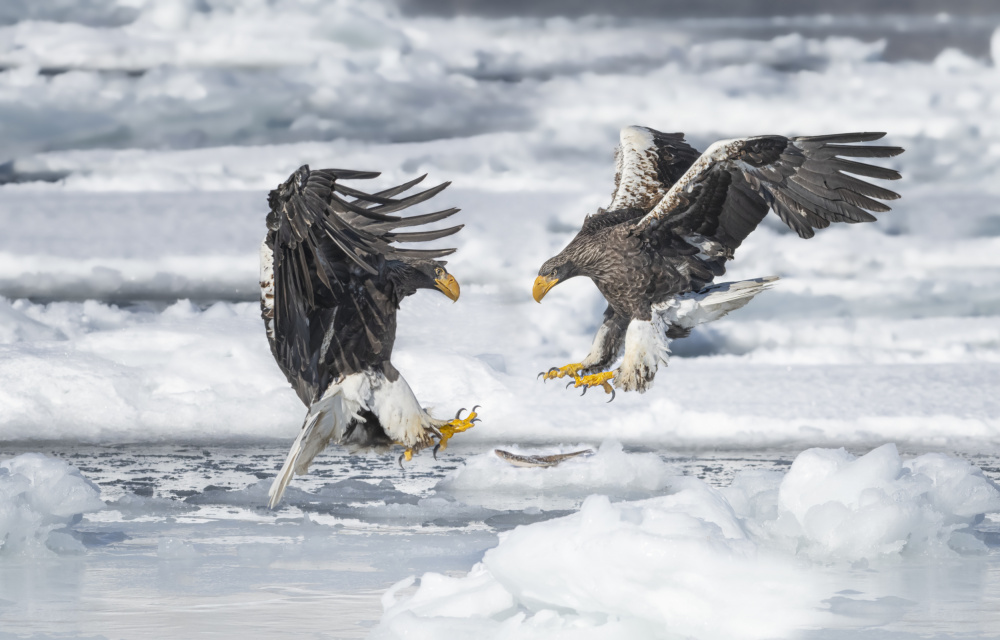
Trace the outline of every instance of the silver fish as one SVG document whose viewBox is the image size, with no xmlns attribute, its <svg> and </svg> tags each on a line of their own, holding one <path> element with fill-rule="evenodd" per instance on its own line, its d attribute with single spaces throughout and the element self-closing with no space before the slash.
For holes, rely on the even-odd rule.
<svg viewBox="0 0 1000 640">
<path fill-rule="evenodd" d="M 517 454 L 495 448 L 495 453 L 498 457 L 514 466 L 521 467 L 550 467 L 555 466 L 568 459 L 581 455 L 590 455 L 595 452 L 591 449 L 587 449 L 569 453 L 546 455 L 527 455 Z"/>
</svg>

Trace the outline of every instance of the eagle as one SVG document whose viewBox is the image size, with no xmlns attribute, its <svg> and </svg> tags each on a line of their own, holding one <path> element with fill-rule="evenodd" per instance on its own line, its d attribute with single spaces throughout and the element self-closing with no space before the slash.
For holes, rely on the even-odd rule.
<svg viewBox="0 0 1000 640">
<path fill-rule="evenodd" d="M 450 182 L 400 198 L 427 176 L 372 194 L 344 185 L 344 181 L 376 178 L 380 173 L 337 169 L 312 170 L 305 164 L 268 195 L 267 233 L 261 245 L 261 311 L 269 344 L 276 362 L 307 409 L 304 423 L 269 493 L 269 507 L 276 507 L 293 475 L 306 473 L 313 458 L 333 442 L 354 451 L 368 449 L 385 450 L 395 444 L 405 447 L 399 462 L 435 442 L 434 455 L 454 434 L 468 429 L 477 421 L 475 409 L 461 419 L 462 408 L 452 421 L 436 419 L 422 408 L 410 387 L 390 361 L 397 327 L 396 313 L 403 299 L 422 289 L 436 290 L 457 302 L 461 287 L 440 259 L 456 249 L 413 249 L 396 245 L 436 240 L 457 233 L 463 225 L 435 230 L 398 231 L 443 220 L 459 211 L 455 208 L 405 217 L 392 214 L 430 199 L 448 186 Z"/>
<path fill-rule="evenodd" d="M 701 154 L 687 144 L 682 133 L 665 133 L 643 126 L 622 128 L 616 156 L 615 187 L 610 206 L 586 217 L 581 229 L 562 252 L 543 263 L 533 284 L 533 297 L 538 303 L 558 283 L 580 275 L 592 279 L 608 304 L 590 351 L 584 360 L 538 374 L 543 380 L 572 377 L 566 387 L 601 387 L 614 398 L 614 389 L 643 392 L 650 387 L 659 365 L 666 365 L 671 340 L 686 337 L 695 325 L 715 320 L 740 307 L 777 280 L 776 276 L 713 285 L 742 242 L 771 210 L 803 239 L 836 222 L 855 223 L 876 221 L 871 213 L 891 210 L 882 200 L 897 200 L 898 194 L 857 177 L 898 180 L 899 172 L 848 158 L 890 158 L 903 152 L 899 147 L 857 144 L 880 140 L 885 133 L 850 133 L 805 137 L 770 135 L 718 141 Z M 621 357 L 618 368 L 610 368 Z"/>
</svg>

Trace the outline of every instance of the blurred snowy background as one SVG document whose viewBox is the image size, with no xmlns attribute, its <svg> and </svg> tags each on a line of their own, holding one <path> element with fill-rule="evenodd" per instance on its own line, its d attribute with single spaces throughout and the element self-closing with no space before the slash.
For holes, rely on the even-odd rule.
<svg viewBox="0 0 1000 640">
<path fill-rule="evenodd" d="M 288 629 L 316 637 L 356 637 L 381 618 L 380 594 L 396 580 L 427 571 L 452 572 L 388 594 L 379 635 L 418 627 L 427 633 L 548 637 L 589 626 L 595 637 L 670 637 L 665 628 L 696 637 L 767 637 L 802 628 L 819 638 L 842 632 L 996 636 L 1000 590 L 998 551 L 997 492 L 979 471 L 944 453 L 971 460 L 996 479 L 1000 435 L 1000 8 L 990 1 L 762 2 L 577 2 L 218 0 L 7 0 L 0 13 L 0 459 L 0 636 L 161 637 L 164 628 L 266 638 Z M 590 282 L 566 282 L 537 306 L 528 293 L 539 264 L 569 241 L 585 215 L 608 202 L 613 184 L 612 154 L 620 127 L 632 124 L 683 132 L 699 149 L 720 138 L 766 133 L 793 135 L 879 129 L 907 153 L 892 160 L 902 198 L 877 224 L 829 228 L 807 242 L 768 222 L 741 247 L 726 279 L 781 275 L 780 285 L 743 310 L 675 344 L 675 357 L 646 396 L 620 394 L 613 404 L 535 381 L 536 373 L 585 354 L 604 305 Z M 394 359 L 421 399 L 444 415 L 479 402 L 484 423 L 457 440 L 441 463 L 421 459 L 404 475 L 387 461 L 330 454 L 276 515 L 260 511 L 266 487 L 304 412 L 270 357 L 255 301 L 266 192 L 302 164 L 383 171 L 379 186 L 430 173 L 429 182 L 454 181 L 434 205 L 462 207 L 458 250 L 448 265 L 464 287 L 458 305 L 428 292 L 405 302 Z M 495 446 L 596 446 L 609 437 L 598 456 L 556 475 L 512 476 L 483 454 Z M 593 562 L 587 552 L 637 540 L 662 553 L 658 564 L 625 555 L 596 570 L 605 584 L 567 594 L 543 580 Z M 466 577 L 505 528 L 575 512 L 590 493 L 655 502 L 633 507 L 589 501 L 580 515 L 521 529 Z M 532 551 L 568 537 L 579 519 L 578 556 Z M 836 451 L 798 453 L 809 447 L 846 447 L 858 455 L 887 442 L 898 444 L 857 460 Z M 761 579 L 793 585 L 741 601 L 735 594 L 757 591 Z M 609 577 L 644 564 L 650 574 Z"/>
</svg>

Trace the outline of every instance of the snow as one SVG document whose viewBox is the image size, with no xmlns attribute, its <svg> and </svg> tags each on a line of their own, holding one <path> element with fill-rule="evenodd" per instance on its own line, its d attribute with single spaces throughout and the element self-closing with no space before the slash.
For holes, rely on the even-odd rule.
<svg viewBox="0 0 1000 640">
<path fill-rule="evenodd" d="M 534 311 L 530 298 L 502 311 L 511 321 L 493 316 L 503 295 L 473 292 L 456 305 L 431 292 L 405 303 L 394 360 L 420 399 L 439 417 L 452 416 L 458 408 L 481 404 L 484 422 L 461 437 L 485 445 L 507 441 L 552 442 L 590 440 L 592 446 L 610 435 L 632 445 L 717 446 L 738 437 L 757 446 L 871 444 L 889 439 L 904 443 L 974 450 L 1000 438 L 995 380 L 996 323 L 987 318 L 906 320 L 788 319 L 779 308 L 769 321 L 737 318 L 718 322 L 700 339 L 706 356 L 673 359 L 658 375 L 651 394 L 621 395 L 605 408 L 601 392 L 582 397 L 557 382 L 544 384 L 535 380 L 536 373 L 583 354 L 601 311 L 590 306 L 592 318 L 580 318 L 569 301 L 555 309 L 573 327 L 563 336 L 560 321 L 533 330 L 519 309 Z M 150 305 L 123 307 L 90 301 L 37 304 L 21 300 L 9 305 L 17 324 L 4 324 L 10 343 L 0 345 L 0 416 L 7 439 L 16 441 L 72 439 L 82 442 L 225 442 L 293 439 L 306 412 L 271 360 L 257 304 L 217 302 L 204 309 L 184 300 L 160 310 Z M 496 331 L 509 331 L 506 345 L 495 344 Z M 500 347 L 503 368 L 495 356 L 478 357 Z M 44 339 L 29 340 L 19 337 L 33 331 Z M 775 294 L 769 291 L 743 311 Z"/>
<path fill-rule="evenodd" d="M 1000 447 L 1000 208 L 999 29 L 987 46 L 991 17 L 905 15 L 670 20 L 624 16 L 442 18 L 372 2 L 184 0 L 6 2 L 0 10 L 0 533 L 0 636 L 144 638 L 214 634 L 224 637 L 732 637 L 996 637 L 999 598 L 997 470 Z M 771 219 L 745 241 L 724 280 L 782 277 L 748 306 L 671 344 L 672 357 L 647 394 L 585 395 L 535 375 L 584 356 L 605 306 L 591 282 L 563 282 L 537 306 L 529 290 L 540 263 L 566 245 L 585 215 L 609 203 L 618 130 L 634 124 L 682 132 L 701 150 L 720 139 L 767 133 L 798 135 L 881 129 L 907 153 L 884 162 L 905 176 L 888 187 L 904 196 L 876 224 L 833 226 L 805 242 Z M 425 451 L 400 471 L 393 457 L 321 454 L 308 476 L 296 477 L 278 511 L 263 510 L 268 488 L 306 413 L 271 358 L 256 300 L 266 192 L 303 164 L 383 171 L 369 188 L 387 187 L 427 172 L 427 185 L 454 182 L 426 208 L 462 207 L 449 268 L 463 286 L 458 304 L 426 291 L 404 302 L 393 359 L 421 402 L 440 418 L 480 403 L 481 424 L 455 438 L 437 462 Z M 551 468 L 514 468 L 493 455 L 494 447 L 531 455 L 596 450 Z M 900 37 L 921 41 L 919 56 L 900 54 Z"/>
<path fill-rule="evenodd" d="M 2 367 L 2 419 L 6 440 L 57 440 L 70 434 L 80 442 L 122 442 L 170 439 L 215 440 L 273 436 L 273 425 L 283 423 L 291 434 L 305 413 L 296 397 L 287 395 L 288 385 L 275 367 L 261 330 L 258 305 L 218 303 L 203 310 L 183 300 L 161 310 L 127 310 L 94 302 L 55 302 L 42 306 L 19 301 L 9 308 L 22 317 L 13 336 L 24 333 L 24 327 L 42 327 L 58 339 L 18 341 L 1 347 L 6 355 Z"/>
<path fill-rule="evenodd" d="M 580 202 L 552 192 L 487 193 L 455 184 L 439 196 L 440 206 L 459 205 L 465 225 L 448 267 L 464 286 L 458 304 L 426 291 L 404 302 L 394 360 L 421 400 L 442 417 L 479 403 L 485 422 L 461 438 L 486 444 L 506 441 L 598 443 L 610 435 L 627 444 L 657 446 L 725 446 L 735 438 L 757 446 L 877 445 L 884 442 L 974 450 L 998 441 L 1000 406 L 994 390 L 1000 356 L 995 291 L 1000 273 L 998 238 L 984 232 L 999 214 L 988 192 L 915 184 L 878 224 L 832 227 L 808 242 L 765 225 L 746 240 L 726 277 L 727 281 L 779 273 L 779 284 L 727 318 L 698 328 L 690 338 L 672 343 L 673 357 L 645 396 L 622 394 L 605 409 L 600 392 L 581 398 L 556 383 L 540 384 L 534 376 L 549 367 L 576 361 L 586 353 L 601 317 L 602 301 L 590 283 L 570 281 L 555 288 L 540 306 L 530 298 L 530 282 L 543 258 L 559 250 L 579 221 Z M 3 424 L 9 440 L 74 438 L 85 442 L 220 441 L 294 438 L 304 411 L 272 362 L 255 301 L 257 261 L 264 197 L 260 193 L 106 194 L 16 188 L 0 189 L 0 209 L 10 228 L 0 241 L 0 283 L 16 295 L 37 295 L 41 300 L 12 299 L 0 325 Z M 26 205 L 45 213 L 45 225 L 16 225 Z M 957 201 L 962 213 L 941 218 Z M 603 166 L 610 186 L 610 159 Z"/>
</svg>

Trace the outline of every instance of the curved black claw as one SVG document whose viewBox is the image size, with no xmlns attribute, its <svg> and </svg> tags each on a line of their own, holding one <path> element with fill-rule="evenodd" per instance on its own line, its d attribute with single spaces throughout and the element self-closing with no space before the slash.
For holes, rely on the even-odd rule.
<svg viewBox="0 0 1000 640">
<path fill-rule="evenodd" d="M 464 410 L 465 412 L 465 408 L 463 407 L 458 410 L 455 416 L 455 419 L 458 420 L 460 419 L 460 415 Z"/>
<path fill-rule="evenodd" d="M 536 380 L 541 377 L 545 375 L 545 372 L 541 372 L 536 376 Z"/>
<path fill-rule="evenodd" d="M 581 394 L 581 397 L 585 395 L 589 387 L 585 385 L 584 384 L 583 390 Z"/>
<path fill-rule="evenodd" d="M 437 460 L 437 455 L 438 451 L 440 448 L 440 444 L 436 444 L 432 450 L 432 454 L 434 459 Z"/>
<path fill-rule="evenodd" d="M 473 424 L 482 421 L 478 418 L 474 418 L 471 422 Z"/>
<path fill-rule="evenodd" d="M 611 402 L 615 399 L 616 395 L 614 388 L 612 388 L 611 391 L 611 398 L 606 402 L 610 403 Z"/>
<path fill-rule="evenodd" d="M 400 455 L 398 459 L 398 462 L 400 469 L 404 469 L 403 462 L 403 458 L 404 460 L 405 453 Z"/>
<path fill-rule="evenodd" d="M 481 406 L 477 404 L 477 405 L 474 406 L 471 411 L 473 413 L 475 413 Z"/>
<path fill-rule="evenodd" d="M 565 387 L 565 388 L 569 388 L 571 386 L 575 384 L 575 381 L 569 381 Z"/>
</svg>

